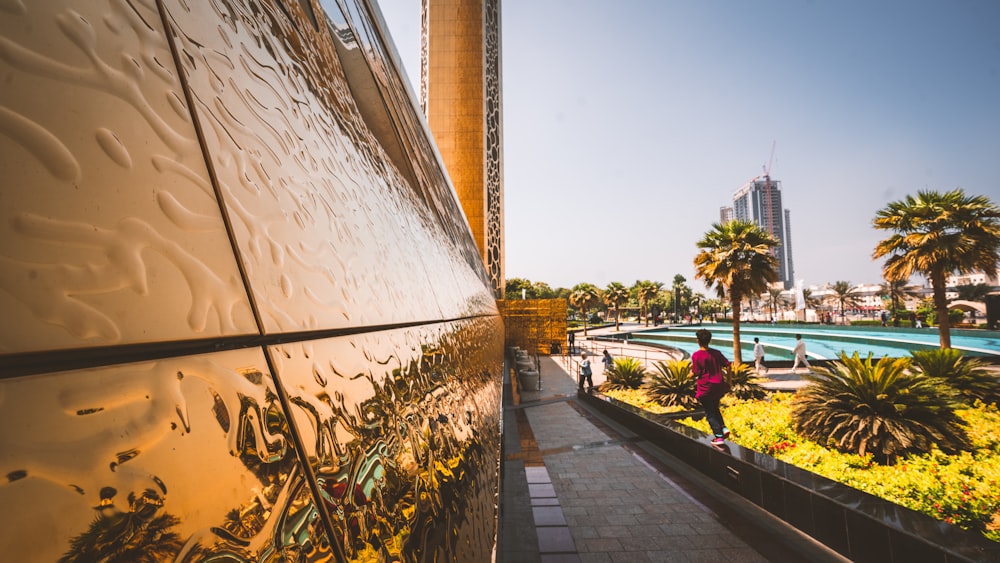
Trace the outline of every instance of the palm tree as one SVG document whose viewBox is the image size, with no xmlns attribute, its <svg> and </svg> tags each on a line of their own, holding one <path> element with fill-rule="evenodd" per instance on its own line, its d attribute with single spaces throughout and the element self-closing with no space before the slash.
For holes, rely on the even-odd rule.
<svg viewBox="0 0 1000 563">
<path fill-rule="evenodd" d="M 600 292 L 594 285 L 587 283 L 581 283 L 574 286 L 569 298 L 570 304 L 580 310 L 584 319 L 584 337 L 587 337 L 587 329 L 588 311 L 600 302 Z"/>
<path fill-rule="evenodd" d="M 662 288 L 663 283 L 654 281 L 644 280 L 642 281 L 637 281 L 633 286 L 639 306 L 641 315 L 645 320 L 646 326 L 648 326 L 649 315 L 647 313 L 650 302 L 657 297 Z"/>
<path fill-rule="evenodd" d="M 861 296 L 857 293 L 858 288 L 851 285 L 849 281 L 835 281 L 831 288 L 832 294 L 831 299 L 839 305 L 840 315 L 843 323 L 845 316 L 845 306 L 849 307 L 853 307 L 859 304 L 861 300 Z"/>
<path fill-rule="evenodd" d="M 873 454 L 878 462 L 893 464 L 897 457 L 909 453 L 926 453 L 936 446 L 948 454 L 970 448 L 963 421 L 954 413 L 958 405 L 955 392 L 934 379 L 910 371 L 910 359 L 884 357 L 873 364 L 871 353 L 863 361 L 856 352 L 851 356 L 841 352 L 840 360 L 828 368 L 815 368 L 803 377 L 810 383 L 796 394 L 793 412 L 796 428 L 801 435 L 820 444 L 827 444 L 841 451 L 862 455 Z"/>
<path fill-rule="evenodd" d="M 696 309 L 696 313 L 700 320 L 702 311 L 701 310 L 702 303 L 705 301 L 705 296 L 702 294 L 697 292 L 692 294 L 690 298 L 690 305 Z"/>
<path fill-rule="evenodd" d="M 916 197 L 908 196 L 903 200 L 892 202 L 877 212 L 873 225 L 878 229 L 893 231 L 893 236 L 879 242 L 873 252 L 873 259 L 888 257 L 882 269 L 887 279 L 908 279 L 915 272 L 928 278 L 933 290 L 933 298 L 939 324 L 940 344 L 941 348 L 950 348 L 950 323 L 945 288 L 946 278 L 951 273 L 967 274 L 977 271 L 995 272 L 1000 262 L 1000 209 L 985 196 L 967 196 L 962 188 L 943 193 L 932 191 L 919 191 Z"/>
<path fill-rule="evenodd" d="M 611 282 L 604 291 L 603 296 L 603 300 L 606 305 L 613 308 L 615 319 L 615 330 L 619 331 L 619 311 L 621 306 L 628 302 L 629 296 L 629 292 L 627 288 L 619 282 Z"/>
<path fill-rule="evenodd" d="M 709 288 L 716 286 L 720 298 L 728 294 L 733 313 L 733 354 L 735 362 L 742 362 L 739 334 L 741 302 L 745 297 L 761 293 L 772 283 L 778 279 L 776 258 L 771 255 L 771 250 L 779 244 L 778 240 L 754 223 L 736 220 L 721 224 L 713 224 L 712 228 L 696 245 L 702 250 L 694 258 L 696 277 L 704 281 Z"/>
<path fill-rule="evenodd" d="M 770 287 L 767 291 L 770 314 L 771 318 L 777 318 L 778 306 L 780 306 L 783 289 L 776 287 Z"/>
<path fill-rule="evenodd" d="M 719 312 L 723 310 L 723 302 L 719 299 L 706 299 L 702 301 L 701 306 L 702 310 L 711 315 L 714 321 L 714 315 Z"/>
<path fill-rule="evenodd" d="M 895 318 L 902 302 L 914 294 L 907 288 L 908 281 L 904 279 L 887 279 L 886 283 L 882 284 L 880 293 L 884 296 L 889 296 L 893 318 Z"/>
<path fill-rule="evenodd" d="M 819 296 L 813 296 L 811 288 L 803 288 L 803 298 L 806 308 L 819 309 L 823 302 L 822 298 Z"/>
<path fill-rule="evenodd" d="M 685 287 L 686 278 L 680 274 L 676 274 L 673 279 L 672 289 L 673 301 L 673 312 L 675 320 L 679 319 L 681 306 L 682 292 Z"/>
</svg>

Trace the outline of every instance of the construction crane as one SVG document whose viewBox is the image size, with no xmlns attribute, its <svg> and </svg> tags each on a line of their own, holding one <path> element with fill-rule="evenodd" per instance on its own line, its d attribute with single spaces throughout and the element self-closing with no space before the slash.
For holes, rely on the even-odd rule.
<svg viewBox="0 0 1000 563">
<path fill-rule="evenodd" d="M 773 140 L 770 156 L 767 164 L 763 171 L 763 175 L 765 182 L 766 211 L 768 232 L 771 236 L 776 236 L 774 232 L 774 222 L 771 192 L 770 170 L 772 163 L 776 144 L 776 140 Z"/>
</svg>

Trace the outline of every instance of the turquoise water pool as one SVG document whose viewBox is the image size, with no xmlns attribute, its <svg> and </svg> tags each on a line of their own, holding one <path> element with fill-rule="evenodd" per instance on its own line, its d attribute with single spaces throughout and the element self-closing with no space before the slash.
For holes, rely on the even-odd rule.
<svg viewBox="0 0 1000 563">
<path fill-rule="evenodd" d="M 842 351 L 850 355 L 856 352 L 863 358 L 870 353 L 877 357 L 909 357 L 912 350 L 933 349 L 939 348 L 939 334 L 937 328 L 913 329 L 908 328 L 842 327 L 815 325 L 791 326 L 747 323 L 741 324 L 740 339 L 744 361 L 752 359 L 753 338 L 758 337 L 765 348 L 767 360 L 791 360 L 796 334 L 800 334 L 806 343 L 808 358 L 813 359 L 836 359 Z M 693 333 L 704 327 L 713 332 L 713 346 L 721 350 L 732 349 L 732 328 L 729 324 L 717 325 L 699 325 L 674 326 L 647 331 L 631 333 L 629 341 L 637 344 L 644 343 L 672 346 L 691 355 L 698 347 Z M 1000 331 L 984 331 L 952 330 L 951 345 L 971 356 L 1000 356 Z"/>
</svg>

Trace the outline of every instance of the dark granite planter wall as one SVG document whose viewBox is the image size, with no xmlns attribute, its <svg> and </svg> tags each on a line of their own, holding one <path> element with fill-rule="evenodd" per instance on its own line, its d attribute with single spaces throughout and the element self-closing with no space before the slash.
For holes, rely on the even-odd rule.
<svg viewBox="0 0 1000 563">
<path fill-rule="evenodd" d="M 721 450 L 709 444 L 709 437 L 696 430 L 673 421 L 676 415 L 653 415 L 601 395 L 581 395 L 582 399 L 610 417 L 747 499 L 853 561 L 879 563 L 913 563 L 1000 562 L 1000 545 L 981 536 L 790 465 L 769 456 L 730 443 Z"/>
</svg>

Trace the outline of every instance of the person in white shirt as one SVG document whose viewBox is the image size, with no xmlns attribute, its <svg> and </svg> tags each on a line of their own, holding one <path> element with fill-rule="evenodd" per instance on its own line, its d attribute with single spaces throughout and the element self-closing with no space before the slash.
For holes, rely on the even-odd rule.
<svg viewBox="0 0 1000 563">
<path fill-rule="evenodd" d="M 796 343 L 793 350 L 794 358 L 792 369 L 793 374 L 797 374 L 797 369 L 800 363 L 804 365 L 806 369 L 812 369 L 807 359 L 807 356 L 805 342 L 801 340 L 801 335 L 796 333 Z"/>
<path fill-rule="evenodd" d="M 765 354 L 763 345 L 760 343 L 759 338 L 755 337 L 754 340 L 754 346 L 753 351 L 755 362 L 755 368 L 759 376 L 761 374 L 763 368 L 763 373 L 767 374 L 768 368 L 764 363 L 764 358 Z"/>
<path fill-rule="evenodd" d="M 592 392 L 594 386 L 592 376 L 592 370 L 586 350 L 581 353 L 579 385 L 579 390 L 584 392 L 584 383 L 588 383 L 587 391 Z"/>
</svg>

